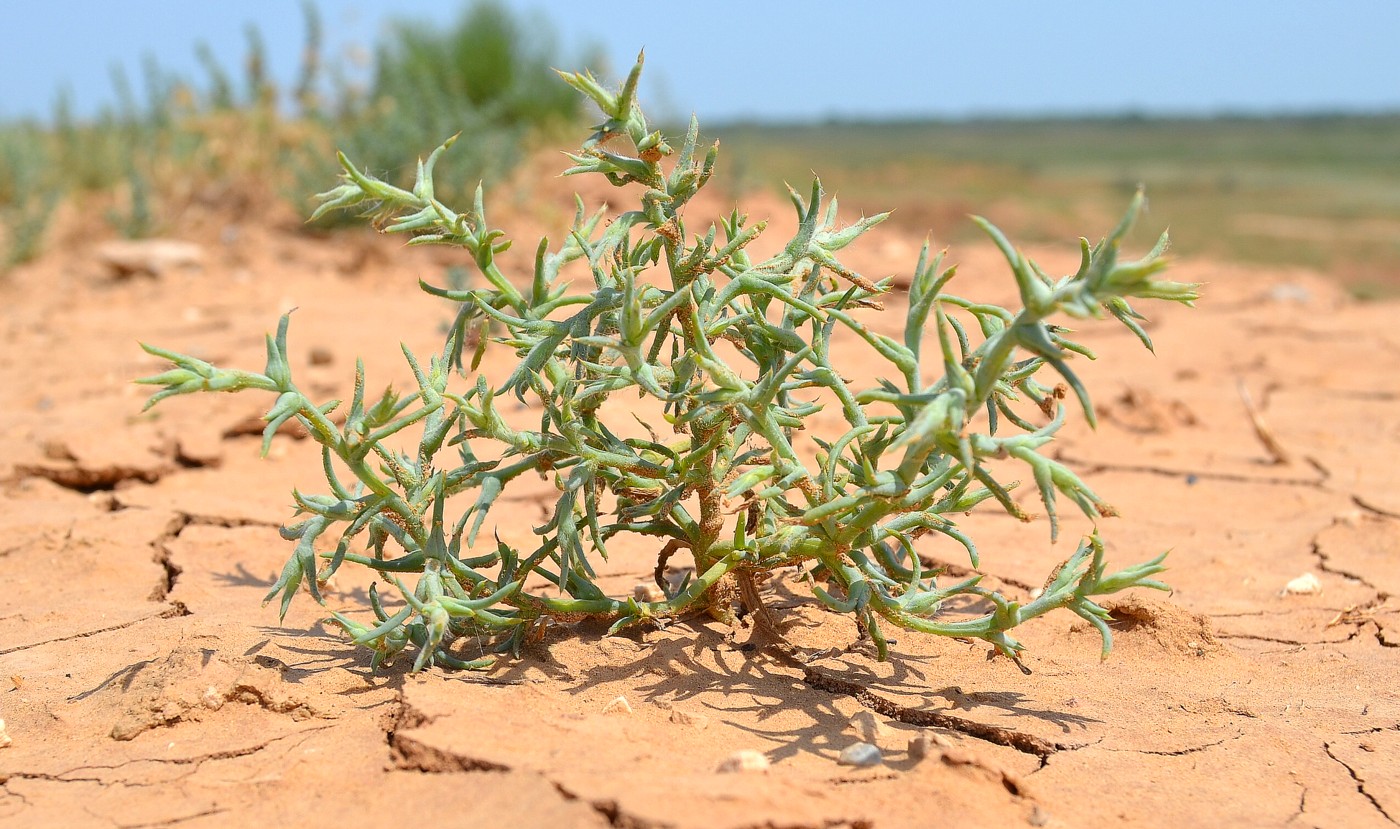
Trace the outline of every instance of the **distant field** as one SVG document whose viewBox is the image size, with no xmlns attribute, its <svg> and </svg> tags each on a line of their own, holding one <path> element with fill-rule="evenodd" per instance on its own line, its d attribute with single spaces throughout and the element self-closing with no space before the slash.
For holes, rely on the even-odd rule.
<svg viewBox="0 0 1400 829">
<path fill-rule="evenodd" d="M 1169 225 L 1177 252 L 1268 264 L 1296 264 L 1326 271 L 1361 296 L 1400 294 L 1400 115 L 1361 117 L 1049 120 L 822 124 L 811 126 L 728 125 L 711 130 L 721 139 L 728 185 L 740 188 L 806 184 L 815 170 L 850 209 L 872 212 L 896 207 L 894 222 L 932 235 L 938 243 L 960 241 L 977 233 L 966 215 L 976 211 L 1025 241 L 1066 240 L 1107 231 L 1139 183 L 1146 184 L 1151 211 L 1139 231 L 1143 244 Z"/>
</svg>

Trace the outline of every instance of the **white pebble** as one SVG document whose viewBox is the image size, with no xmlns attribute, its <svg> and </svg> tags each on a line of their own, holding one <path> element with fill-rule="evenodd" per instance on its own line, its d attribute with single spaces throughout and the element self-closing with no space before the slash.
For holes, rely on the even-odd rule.
<svg viewBox="0 0 1400 829">
<path fill-rule="evenodd" d="M 1312 573 L 1308 572 L 1290 581 L 1285 585 L 1283 593 L 1297 595 L 1315 594 L 1321 592 L 1321 584 L 1318 578 Z"/>
<path fill-rule="evenodd" d="M 207 708 L 211 710 L 218 710 L 223 706 L 225 699 L 215 686 L 209 686 L 204 693 L 201 699 L 202 704 Z"/>
<path fill-rule="evenodd" d="M 721 773 L 740 773 L 765 771 L 770 765 L 768 758 L 761 752 L 750 749 L 745 749 L 734 753 L 728 757 L 718 766 L 717 771 Z"/>
<path fill-rule="evenodd" d="M 1272 301 L 1280 303 L 1293 303 L 1305 305 L 1310 302 L 1312 295 L 1306 286 L 1289 283 L 1284 283 L 1272 287 L 1269 292 L 1269 297 Z"/>
<path fill-rule="evenodd" d="M 884 761 L 880 749 L 869 743 L 859 742 L 849 746 L 841 752 L 837 761 L 842 765 L 861 767 L 871 767 L 879 765 Z"/>
<path fill-rule="evenodd" d="M 0 748 L 9 747 L 13 742 L 6 728 L 5 721 L 0 718 Z"/>
<path fill-rule="evenodd" d="M 608 714 L 620 713 L 621 714 L 631 714 L 633 709 L 627 699 L 623 696 L 618 696 L 604 706 L 603 713 Z"/>
</svg>

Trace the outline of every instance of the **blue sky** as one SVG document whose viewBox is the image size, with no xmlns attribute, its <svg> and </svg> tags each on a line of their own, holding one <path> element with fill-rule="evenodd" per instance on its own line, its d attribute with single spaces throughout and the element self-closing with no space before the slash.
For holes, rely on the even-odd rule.
<svg viewBox="0 0 1400 829">
<path fill-rule="evenodd" d="M 786 119 L 1106 113 L 1187 114 L 1400 110 L 1400 1 L 1372 0 L 1333 3 L 1176 0 L 1170 3 L 1110 2 L 899 2 L 829 3 L 785 0 L 693 3 L 622 0 L 508 0 L 508 6 L 548 20 L 565 55 L 580 55 L 589 44 L 600 47 L 614 71 L 623 70 L 644 45 L 648 56 L 647 102 L 653 114 L 684 115 L 693 110 L 710 121 L 749 117 Z M 69 88 L 81 113 L 113 99 L 110 65 L 120 62 L 139 88 L 141 56 L 149 53 L 169 69 L 197 78 L 194 43 L 205 40 L 227 66 L 237 67 L 245 53 L 244 24 L 255 23 L 263 30 L 275 76 L 291 81 L 303 39 L 299 6 L 289 0 L 212 3 L 166 0 L 72 0 L 62 3 L 6 0 L 0 62 L 0 117 L 46 115 L 60 86 Z M 331 56 L 371 43 L 392 16 L 437 19 L 459 7 L 450 0 L 405 0 L 395 3 L 320 1 Z"/>
</svg>

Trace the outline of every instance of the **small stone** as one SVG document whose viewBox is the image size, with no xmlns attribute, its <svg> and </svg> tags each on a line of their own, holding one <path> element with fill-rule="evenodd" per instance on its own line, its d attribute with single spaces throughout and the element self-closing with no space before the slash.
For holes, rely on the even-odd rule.
<svg viewBox="0 0 1400 829">
<path fill-rule="evenodd" d="M 618 696 L 603 707 L 603 714 L 631 714 L 633 710 L 627 699 L 623 696 Z"/>
<path fill-rule="evenodd" d="M 770 766 L 770 762 L 764 753 L 750 749 L 746 749 L 735 752 L 720 763 L 717 769 L 718 773 L 744 773 L 765 771 Z"/>
<path fill-rule="evenodd" d="M 838 764 L 859 767 L 870 767 L 877 766 L 883 763 L 883 757 L 879 748 L 869 743 L 859 742 L 849 746 L 841 752 L 838 758 Z"/>
<path fill-rule="evenodd" d="M 1285 585 L 1283 593 L 1287 595 L 1302 595 L 1315 594 L 1321 592 L 1321 584 L 1318 578 L 1312 573 L 1308 572 L 1290 581 Z"/>
<path fill-rule="evenodd" d="M 707 728 L 710 721 L 708 717 L 704 715 L 691 712 L 684 709 L 676 708 L 671 708 L 669 720 L 674 724 L 690 726 L 698 730 L 703 730 Z"/>
<path fill-rule="evenodd" d="M 13 741 L 7 730 L 4 719 L 0 719 L 0 748 L 9 747 Z"/>
<path fill-rule="evenodd" d="M 213 686 L 209 686 L 201 697 L 201 702 L 206 709 L 213 710 L 218 710 L 223 706 L 225 699 L 223 695 Z"/>
<path fill-rule="evenodd" d="M 877 743 L 879 738 L 889 733 L 889 728 L 872 711 L 862 710 L 851 717 L 848 725 L 860 738 L 864 743 Z"/>
<path fill-rule="evenodd" d="M 1289 283 L 1274 285 L 1269 292 L 1269 298 L 1273 301 L 1279 303 L 1291 303 L 1306 305 L 1311 301 L 1312 295 L 1308 288 L 1301 285 Z"/>
<path fill-rule="evenodd" d="M 907 751 L 910 758 L 916 761 L 920 761 L 926 758 L 933 753 L 934 745 L 932 737 L 927 734 L 921 734 L 909 739 L 907 746 Z"/>
<path fill-rule="evenodd" d="M 665 601 L 665 596 L 660 587 L 654 583 L 637 583 L 633 589 L 633 596 L 636 601 L 641 602 L 658 602 Z"/>
<path fill-rule="evenodd" d="M 137 274 L 145 274 L 157 277 L 170 270 L 181 268 L 197 268 L 202 264 L 204 256 L 201 246 L 188 242 L 164 239 L 147 239 L 143 240 L 121 240 L 108 242 L 98 246 L 96 253 L 98 259 L 117 277 L 127 277 Z"/>
<path fill-rule="evenodd" d="M 940 734 L 921 733 L 908 741 L 908 753 L 911 759 L 922 760 L 944 750 L 954 747 L 954 743 L 946 737 Z"/>
<path fill-rule="evenodd" d="M 125 717 L 114 724 L 109 734 L 112 739 L 118 741 L 130 741 L 148 728 L 146 724 L 132 717 Z"/>
<path fill-rule="evenodd" d="M 323 346 L 315 346 L 310 350 L 309 357 L 309 364 L 319 366 L 330 365 L 334 360 L 334 355 L 331 350 Z"/>
</svg>

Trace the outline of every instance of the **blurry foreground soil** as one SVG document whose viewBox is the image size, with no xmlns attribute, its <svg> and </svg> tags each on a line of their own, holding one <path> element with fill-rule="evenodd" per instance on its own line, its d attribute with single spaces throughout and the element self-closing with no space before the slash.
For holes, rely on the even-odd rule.
<svg viewBox="0 0 1400 829">
<path fill-rule="evenodd" d="M 1357 304 L 1322 276 L 1179 261 L 1175 277 L 1208 282 L 1199 310 L 1145 306 L 1159 357 L 1148 354 L 1117 324 L 1083 325 L 1083 339 L 1105 357 L 1080 369 L 1102 408 L 1097 435 L 1078 422 L 1065 430 L 1056 452 L 1123 514 L 1102 524 L 1115 564 L 1138 562 L 1168 548 L 1172 593 L 1115 596 L 1115 652 L 1101 663 L 1097 635 L 1066 613 L 1023 626 L 1029 677 L 979 644 L 898 633 L 890 662 L 876 663 L 849 619 L 824 612 L 791 577 L 774 578 L 765 589 L 800 647 L 826 654 L 802 670 L 744 646 L 748 634 L 700 620 L 610 637 L 596 624 L 567 629 L 488 673 L 407 672 L 407 659 L 376 674 L 303 595 L 283 624 L 258 604 L 291 549 L 276 531 L 290 516 L 290 489 L 321 490 L 317 447 L 288 434 L 260 461 L 255 433 L 269 400 L 255 395 L 175 399 L 144 415 L 134 378 L 162 370 L 135 345 L 138 338 L 228 366 L 262 368 L 264 332 L 292 307 L 292 368 L 312 393 L 347 397 L 356 355 L 365 357 L 372 387 L 406 379 L 398 341 L 423 354 L 437 349 L 450 308 L 415 289 L 417 277 L 440 283 L 451 251 L 409 251 L 367 234 L 317 239 L 245 223 L 189 234 L 198 247 L 143 273 L 80 238 L 0 280 L 0 711 L 13 744 L 0 749 L 0 822 L 8 826 L 357 826 L 402 824 L 581 827 L 1260 826 L 1386 827 L 1400 821 L 1400 350 L 1396 304 Z M 1073 520 L 1054 547 L 1042 520 L 1024 526 L 989 507 L 961 522 L 980 545 L 987 582 L 1024 599 L 1089 527 Z M 964 246 L 951 253 L 963 266 L 950 291 L 1010 302 L 1011 280 L 993 250 Z M 909 272 L 919 241 L 893 232 L 872 234 L 850 263 L 870 275 Z M 620 594 L 649 579 L 656 552 L 634 543 L 606 564 L 604 585 Z M 553 502 L 542 493 L 496 506 L 492 520 L 526 537 Z M 346 566 L 328 594 L 331 607 L 363 614 L 369 577 Z M 861 769 L 836 763 L 861 730 L 883 751 L 883 764 Z M 725 758 L 747 748 L 771 761 L 764 771 L 718 773 Z M 926 556 L 961 574 L 967 565 L 954 546 L 929 545 Z M 1034 251 L 1053 271 L 1073 268 L 1075 251 Z M 533 251 L 529 228 L 515 231 L 521 269 Z M 486 371 L 499 380 L 513 358 L 498 348 Z M 791 221 L 775 200 L 753 212 Z M 896 295 L 881 330 L 904 318 Z M 921 760 L 909 743 L 921 734 L 932 737 Z"/>
</svg>

